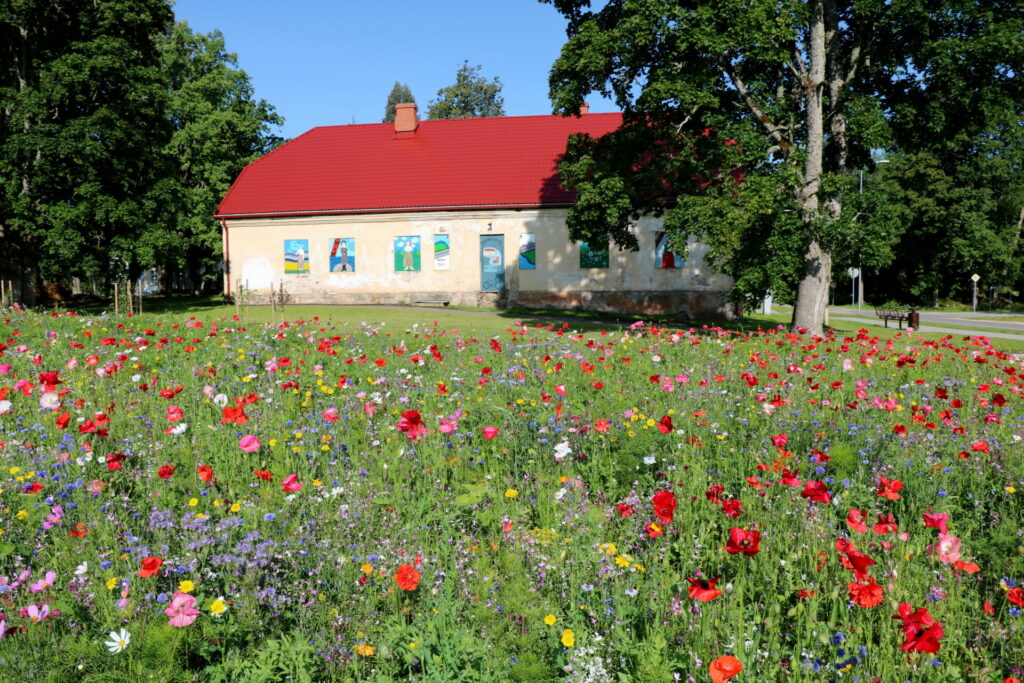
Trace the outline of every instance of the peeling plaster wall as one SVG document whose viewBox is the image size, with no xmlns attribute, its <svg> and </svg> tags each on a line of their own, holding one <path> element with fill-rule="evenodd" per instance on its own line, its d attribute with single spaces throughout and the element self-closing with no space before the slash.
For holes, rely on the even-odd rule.
<svg viewBox="0 0 1024 683">
<path fill-rule="evenodd" d="M 240 219 L 227 219 L 229 259 L 225 283 L 226 291 L 235 291 L 240 284 L 250 291 L 254 302 L 267 301 L 272 282 L 275 289 L 282 284 L 292 303 L 371 304 L 447 301 L 457 305 L 501 306 L 509 304 L 633 312 L 731 316 L 732 308 L 724 301 L 732 279 L 709 270 L 703 262 L 706 246 L 694 242 L 682 269 L 657 269 L 654 243 L 661 220 L 643 219 L 635 228 L 640 245 L 638 253 L 610 248 L 608 269 L 580 269 L 578 245 L 567 239 L 564 208 L 531 210 L 422 212 L 370 215 Z M 481 292 L 480 238 L 485 235 L 503 235 L 505 292 Z M 395 272 L 394 237 L 418 235 L 421 239 L 421 271 Z M 355 238 L 355 272 L 329 273 L 329 249 L 333 238 Z M 310 272 L 302 274 L 284 273 L 284 240 L 309 239 Z M 536 235 L 537 269 L 520 271 L 518 260 L 520 236 L 526 232 Z M 433 255 L 434 234 L 450 235 L 451 246 L 448 270 L 436 270 Z"/>
</svg>

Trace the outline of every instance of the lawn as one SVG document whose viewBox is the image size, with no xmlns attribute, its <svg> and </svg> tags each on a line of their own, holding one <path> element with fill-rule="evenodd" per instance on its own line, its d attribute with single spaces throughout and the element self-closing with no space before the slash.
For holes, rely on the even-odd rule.
<svg viewBox="0 0 1024 683">
<path fill-rule="evenodd" d="M 1024 530 L 1023 365 L 997 342 L 849 328 L 821 338 L 786 333 L 773 318 L 750 318 L 727 331 L 714 323 L 682 325 L 521 313 L 466 312 L 431 309 L 290 307 L 271 325 L 269 308 L 240 311 L 205 300 L 172 300 L 159 312 L 134 317 L 7 311 L 0 339 L 0 680 L 162 681 L 630 681 L 721 680 L 1001 681 L 1024 668 Z"/>
</svg>

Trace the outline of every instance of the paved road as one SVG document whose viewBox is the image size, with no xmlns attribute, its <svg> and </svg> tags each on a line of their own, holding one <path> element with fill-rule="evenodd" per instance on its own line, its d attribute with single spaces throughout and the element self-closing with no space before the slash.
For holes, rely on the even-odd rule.
<svg viewBox="0 0 1024 683">
<path fill-rule="evenodd" d="M 989 313 L 979 313 L 974 318 L 970 313 L 920 312 L 922 331 L 947 333 L 955 335 L 968 336 L 982 335 L 991 338 L 1011 339 L 1024 342 L 1024 322 L 999 321 L 999 317 L 1007 317 L 1007 314 Z M 851 314 L 850 309 L 830 309 L 830 321 L 844 321 L 877 325 L 885 323 L 872 314 L 868 315 L 868 309 L 862 309 L 862 315 L 858 317 L 855 312 Z M 898 327 L 898 323 L 890 322 L 890 327 Z M 957 326 L 956 328 L 943 326 L 943 323 Z"/>
</svg>

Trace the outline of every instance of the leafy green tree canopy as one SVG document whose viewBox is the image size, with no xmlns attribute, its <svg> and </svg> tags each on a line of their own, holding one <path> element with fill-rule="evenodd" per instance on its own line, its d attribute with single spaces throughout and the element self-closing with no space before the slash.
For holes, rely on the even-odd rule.
<svg viewBox="0 0 1024 683">
<path fill-rule="evenodd" d="M 436 98 L 428 104 L 427 119 L 444 119 L 490 117 L 499 117 L 505 115 L 501 93 L 503 85 L 496 76 L 493 81 L 489 81 L 479 74 L 480 66 L 470 66 L 467 59 L 457 72 L 455 84 L 439 89 Z"/>
<path fill-rule="evenodd" d="M 396 105 L 400 103 L 415 103 L 415 99 L 408 85 L 396 81 L 392 89 L 387 98 L 383 123 L 389 123 L 394 122 L 396 114 Z"/>
<path fill-rule="evenodd" d="M 609 0 L 592 10 L 590 0 L 540 0 L 554 5 L 567 21 L 568 40 L 550 75 L 551 98 L 557 114 L 577 114 L 586 96 L 595 91 L 613 99 L 625 114 L 621 129 L 596 141 L 583 136 L 571 140 L 559 173 L 579 198 L 568 219 L 572 239 L 611 239 L 628 248 L 638 247 L 631 225 L 641 214 L 662 216 L 679 249 L 692 234 L 709 244 L 712 263 L 731 273 L 751 292 L 792 289 L 796 297 L 792 326 L 822 331 L 834 259 L 864 244 L 880 259 L 890 254 L 901 225 L 889 219 L 890 230 L 865 230 L 862 212 L 851 211 L 846 199 L 857 192 L 857 169 L 874 170 L 869 150 L 892 146 L 895 127 L 930 127 L 918 134 L 972 136 L 989 124 L 992 104 L 1021 96 L 1024 6 L 995 0 L 882 3 L 872 0 L 722 0 L 713 4 L 668 0 Z M 955 121 L 941 118 L 944 101 L 969 115 Z M 927 124 L 914 114 L 924 102 L 932 103 Z"/>
</svg>

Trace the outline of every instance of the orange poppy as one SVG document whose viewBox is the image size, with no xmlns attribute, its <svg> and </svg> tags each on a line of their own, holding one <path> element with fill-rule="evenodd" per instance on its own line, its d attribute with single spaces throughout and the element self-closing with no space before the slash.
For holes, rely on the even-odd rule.
<svg viewBox="0 0 1024 683">
<path fill-rule="evenodd" d="M 724 655 L 711 662 L 709 669 L 713 683 L 723 683 L 738 675 L 743 669 L 743 664 L 736 657 L 729 655 Z"/>
</svg>

